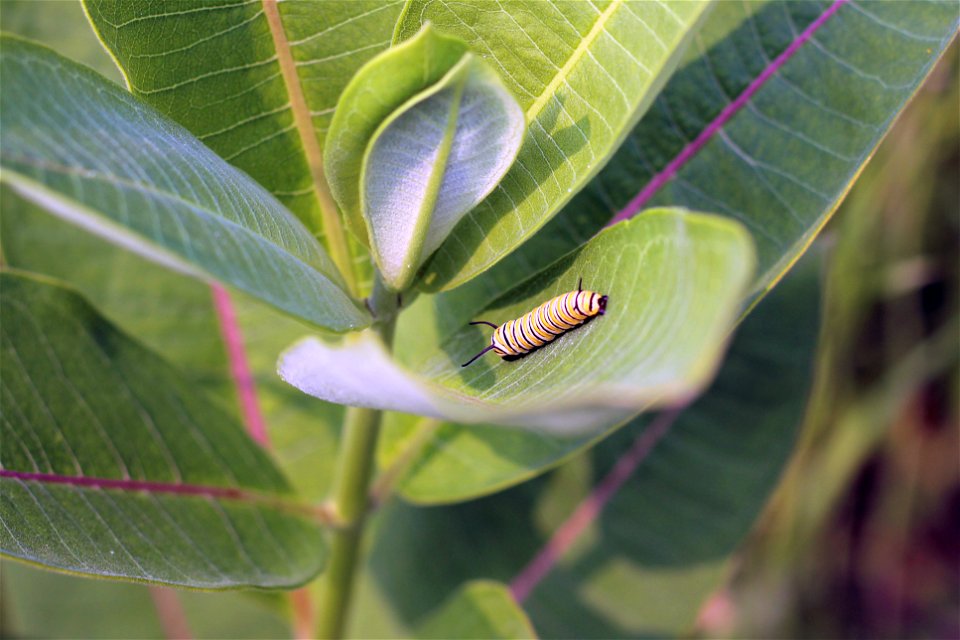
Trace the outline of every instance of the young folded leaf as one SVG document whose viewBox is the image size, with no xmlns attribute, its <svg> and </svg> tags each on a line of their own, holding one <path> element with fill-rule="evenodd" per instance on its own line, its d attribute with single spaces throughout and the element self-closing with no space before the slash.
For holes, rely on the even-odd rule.
<svg viewBox="0 0 960 640">
<path fill-rule="evenodd" d="M 415 97 L 389 117 L 376 132 L 364 157 L 361 181 L 361 204 L 364 217 L 370 226 L 370 237 L 374 256 L 387 284 L 398 291 L 409 286 L 422 262 L 439 247 L 462 217 L 492 191 L 514 161 L 524 135 L 524 118 L 521 109 L 493 71 L 481 60 L 468 53 L 439 83 Z"/>
<path fill-rule="evenodd" d="M 522 109 L 494 71 L 471 53 L 461 41 L 440 35 L 428 24 L 413 38 L 373 59 L 361 69 L 342 95 L 328 134 L 325 162 L 331 188 L 354 233 L 370 244 L 386 284 L 397 291 L 408 287 L 422 262 L 441 245 L 459 220 L 489 194 L 511 166 L 523 141 L 525 124 Z"/>
<path fill-rule="evenodd" d="M 354 76 L 340 96 L 328 131 L 324 153 L 324 167 L 332 193 L 343 213 L 349 228 L 364 243 L 368 243 L 368 236 L 360 205 L 360 177 L 364 154 L 374 134 L 383 121 L 410 99 L 440 81 L 467 52 L 466 44 L 457 39 L 440 35 L 428 24 L 413 38 L 380 54 L 361 68 Z"/>
</svg>

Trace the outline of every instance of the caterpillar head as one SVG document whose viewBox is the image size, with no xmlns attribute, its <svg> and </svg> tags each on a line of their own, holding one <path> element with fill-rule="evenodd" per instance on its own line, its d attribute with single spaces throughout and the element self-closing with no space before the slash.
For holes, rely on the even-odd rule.
<svg viewBox="0 0 960 640">
<path fill-rule="evenodd" d="M 602 294 L 597 301 L 597 304 L 599 308 L 598 315 L 604 315 L 605 313 L 607 303 L 608 299 L 608 296 Z"/>
</svg>

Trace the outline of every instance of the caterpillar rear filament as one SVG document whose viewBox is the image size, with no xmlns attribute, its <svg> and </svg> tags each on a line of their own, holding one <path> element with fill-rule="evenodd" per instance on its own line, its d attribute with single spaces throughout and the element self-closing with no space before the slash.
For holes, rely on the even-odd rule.
<svg viewBox="0 0 960 640">
<path fill-rule="evenodd" d="M 470 324 L 485 324 L 495 329 L 488 346 L 461 367 L 466 367 L 491 349 L 503 359 L 516 359 L 550 342 L 561 335 L 583 324 L 595 316 L 604 315 L 608 297 L 595 292 L 582 290 L 582 277 L 578 285 L 578 290 L 565 293 L 542 304 L 525 315 L 497 326 L 491 322 L 483 321 L 470 322 Z"/>
</svg>

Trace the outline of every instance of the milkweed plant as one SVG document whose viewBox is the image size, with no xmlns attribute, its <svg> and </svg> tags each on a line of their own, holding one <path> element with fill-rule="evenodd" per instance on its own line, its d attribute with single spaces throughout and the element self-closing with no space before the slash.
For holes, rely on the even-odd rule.
<svg viewBox="0 0 960 640">
<path fill-rule="evenodd" d="M 251 589 L 301 637 L 412 635 L 431 637 L 673 635 L 687 630 L 762 508 L 789 455 L 809 389 L 819 310 L 817 261 L 800 259 L 958 29 L 957 2 L 488 2 L 484 0 L 155 2 L 83 0 L 88 21 L 124 76 L 125 88 L 40 43 L 4 34 L 0 50 L 2 159 L 2 551 L 6 557 L 82 576 L 204 590 Z"/>
</svg>

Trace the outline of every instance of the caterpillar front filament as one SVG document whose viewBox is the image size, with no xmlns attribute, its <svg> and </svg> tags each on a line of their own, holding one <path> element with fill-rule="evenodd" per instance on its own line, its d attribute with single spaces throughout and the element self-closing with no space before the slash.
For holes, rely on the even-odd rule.
<svg viewBox="0 0 960 640">
<path fill-rule="evenodd" d="M 503 359 L 513 359 L 525 355 L 586 322 L 595 316 L 604 315 L 608 297 L 596 292 L 582 290 L 582 278 L 578 284 L 578 290 L 565 293 L 542 304 L 525 315 L 497 326 L 487 321 L 476 321 L 469 324 L 485 324 L 495 329 L 491 339 L 491 344 L 461 366 L 466 367 L 491 349 Z"/>
</svg>

